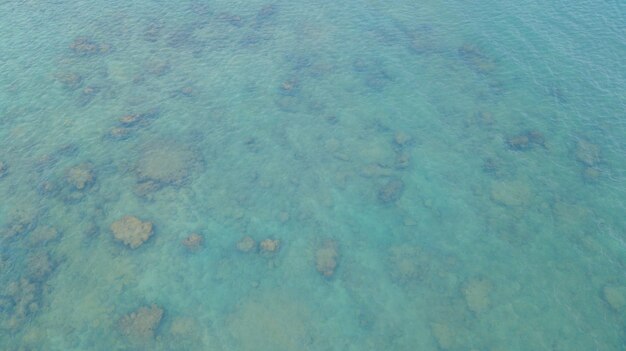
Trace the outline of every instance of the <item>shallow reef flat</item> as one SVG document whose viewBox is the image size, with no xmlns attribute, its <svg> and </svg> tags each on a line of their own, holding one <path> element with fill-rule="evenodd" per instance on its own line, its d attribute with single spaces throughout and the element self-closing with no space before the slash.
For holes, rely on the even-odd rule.
<svg viewBox="0 0 626 351">
<path fill-rule="evenodd" d="M 622 39 L 623 10 L 608 3 L 560 4 L 541 2 L 394 2 L 178 1 L 0 2 L 0 290 L 0 350 L 492 350 L 622 350 L 626 341 L 626 220 L 626 159 L 623 118 L 626 77 Z"/>
</svg>

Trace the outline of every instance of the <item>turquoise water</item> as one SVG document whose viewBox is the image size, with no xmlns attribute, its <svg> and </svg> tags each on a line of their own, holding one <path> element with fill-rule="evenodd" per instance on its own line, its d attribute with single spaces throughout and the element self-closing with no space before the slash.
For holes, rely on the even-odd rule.
<svg viewBox="0 0 626 351">
<path fill-rule="evenodd" d="M 618 1 L 491 1 L 297 2 L 215 1 L 0 1 L 0 350 L 626 350 L 626 104 L 626 4 Z"/>
</svg>

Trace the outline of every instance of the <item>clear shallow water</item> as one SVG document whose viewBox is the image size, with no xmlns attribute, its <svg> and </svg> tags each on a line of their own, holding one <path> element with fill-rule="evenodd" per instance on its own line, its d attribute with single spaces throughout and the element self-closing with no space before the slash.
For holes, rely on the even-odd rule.
<svg viewBox="0 0 626 351">
<path fill-rule="evenodd" d="M 623 350 L 626 342 L 626 219 L 626 143 L 625 102 L 626 7 L 618 2 L 489 2 L 476 5 L 458 2 L 315 2 L 68 2 L 0 2 L 0 158 L 4 169 L 0 184 L 0 347 L 14 350 Z M 152 236 L 134 250 L 115 238 L 110 226 L 127 214 L 153 224 Z M 204 238 L 200 247 L 189 250 L 182 242 L 193 232 Z M 267 238 L 281 241 L 275 252 L 261 250 L 258 243 Z M 258 246 L 245 253 L 236 243 L 248 235 Z"/>
</svg>

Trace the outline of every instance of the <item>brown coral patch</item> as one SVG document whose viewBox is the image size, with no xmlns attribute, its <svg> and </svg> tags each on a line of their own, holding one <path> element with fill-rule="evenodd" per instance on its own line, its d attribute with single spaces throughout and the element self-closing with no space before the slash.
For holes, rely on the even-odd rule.
<svg viewBox="0 0 626 351">
<path fill-rule="evenodd" d="M 271 239 L 267 238 L 269 239 L 265 239 L 260 242 L 260 248 L 262 253 L 274 253 L 278 251 L 280 247 L 280 240 L 276 239 Z"/>
<path fill-rule="evenodd" d="M 326 277 L 332 277 L 338 265 L 338 259 L 339 255 L 337 242 L 333 240 L 327 240 L 316 250 L 315 255 L 316 268 L 319 273 Z"/>
<path fill-rule="evenodd" d="M 144 222 L 136 217 L 127 215 L 116 221 L 111 224 L 110 228 L 115 238 L 132 248 L 133 250 L 143 244 L 153 233 L 153 226 L 151 222 Z"/>
<path fill-rule="evenodd" d="M 66 175 L 66 179 L 69 184 L 76 190 L 83 190 L 87 188 L 92 185 L 95 181 L 95 174 L 93 170 L 93 166 L 89 163 L 82 163 L 69 169 Z"/>
<path fill-rule="evenodd" d="M 597 145 L 587 141 L 583 140 L 579 140 L 576 145 L 575 155 L 577 160 L 584 165 L 590 167 L 596 166 L 601 161 L 600 153 L 600 149 Z"/>
<path fill-rule="evenodd" d="M 87 37 L 82 36 L 75 39 L 70 46 L 70 48 L 75 54 L 83 56 L 90 56 L 100 54 L 108 53 L 110 50 L 110 46 L 107 44 L 102 44 L 95 41 Z"/>
<path fill-rule="evenodd" d="M 185 246 L 187 250 L 192 251 L 197 251 L 202 248 L 203 243 L 204 239 L 201 235 L 196 233 L 192 233 L 184 239 L 182 241 L 183 246 Z"/>
<path fill-rule="evenodd" d="M 163 316 L 164 310 L 156 305 L 153 305 L 149 307 L 142 307 L 122 317 L 119 321 L 118 325 L 120 330 L 123 335 L 134 341 L 148 341 L 154 338 L 157 329 Z"/>
<path fill-rule="evenodd" d="M 193 150 L 180 144 L 168 142 L 162 143 L 155 143 L 148 146 L 142 154 L 137 163 L 136 169 L 136 173 L 140 181 L 152 181 L 163 184 L 180 185 L 185 181 L 198 161 L 197 156 Z"/>
<path fill-rule="evenodd" d="M 401 179 L 393 178 L 379 188 L 378 193 L 378 199 L 381 203 L 386 204 L 393 203 L 397 201 L 401 197 L 404 190 L 404 183 Z"/>
<path fill-rule="evenodd" d="M 238 241 L 236 245 L 237 250 L 238 250 L 245 253 L 250 252 L 256 249 L 256 242 L 253 238 L 249 236 L 245 236 Z"/>
<path fill-rule="evenodd" d="M 489 296 L 491 288 L 491 284 L 485 279 L 476 278 L 468 281 L 462 288 L 462 292 L 467 304 L 468 308 L 473 312 L 478 313 L 484 310 L 489 307 L 490 301 Z"/>
</svg>

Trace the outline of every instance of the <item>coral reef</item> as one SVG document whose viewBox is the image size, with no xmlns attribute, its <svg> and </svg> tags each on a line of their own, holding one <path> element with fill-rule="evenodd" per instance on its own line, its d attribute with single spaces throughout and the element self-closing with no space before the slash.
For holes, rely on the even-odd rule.
<svg viewBox="0 0 626 351">
<path fill-rule="evenodd" d="M 409 153 L 405 151 L 401 151 L 397 153 L 396 152 L 396 156 L 394 166 L 397 169 L 404 169 L 408 167 L 409 167 L 410 163 L 411 157 Z"/>
<path fill-rule="evenodd" d="M 143 33 L 143 36 L 144 40 L 151 42 L 155 42 L 160 38 L 163 25 L 157 22 L 151 22 L 145 29 Z"/>
<path fill-rule="evenodd" d="M 280 241 L 281 240 L 268 238 L 261 241 L 259 246 L 262 253 L 266 253 L 269 254 L 274 253 L 278 251 L 280 247 Z"/>
<path fill-rule="evenodd" d="M 115 140 L 123 140 L 127 139 L 130 135 L 133 129 L 121 127 L 112 127 L 107 134 L 108 137 Z"/>
<path fill-rule="evenodd" d="M 125 115 L 117 119 L 122 127 L 132 127 L 139 126 L 141 127 L 146 126 L 150 123 L 160 115 L 160 110 L 157 108 L 153 108 L 144 112 Z"/>
<path fill-rule="evenodd" d="M 526 183 L 519 181 L 496 181 L 491 183 L 491 189 L 490 196 L 491 200 L 499 204 L 510 207 L 526 206 L 530 201 L 532 196 L 530 187 Z"/>
<path fill-rule="evenodd" d="M 31 207 L 19 207 L 14 209 L 10 215 L 6 225 L 0 230 L 0 237 L 9 238 L 21 235 L 27 234 L 36 227 L 36 219 L 38 215 L 38 211 Z"/>
<path fill-rule="evenodd" d="M 394 138 L 394 142 L 397 146 L 402 147 L 404 147 L 410 144 L 413 140 L 413 139 L 410 135 L 403 131 L 399 131 L 395 133 Z"/>
<path fill-rule="evenodd" d="M 237 250 L 238 250 L 245 253 L 253 251 L 256 249 L 256 242 L 253 238 L 249 236 L 245 236 L 238 241 L 236 245 Z"/>
<path fill-rule="evenodd" d="M 116 221 L 111 224 L 110 228 L 115 238 L 127 245 L 131 248 L 134 249 L 138 247 L 148 240 L 153 233 L 153 226 L 151 222 L 144 222 L 136 217 L 127 215 Z"/>
<path fill-rule="evenodd" d="M 56 80 L 61 83 L 64 88 L 68 90 L 75 90 L 81 87 L 83 83 L 83 77 L 79 74 L 75 72 L 63 72 L 55 75 Z"/>
<path fill-rule="evenodd" d="M 480 51 L 478 47 L 470 44 L 464 44 L 458 49 L 458 53 L 461 59 L 472 69 L 478 73 L 484 74 L 489 73 L 493 71 L 495 67 L 493 62 L 489 59 Z"/>
<path fill-rule="evenodd" d="M 72 186 L 74 190 L 84 190 L 91 186 L 95 181 L 95 175 L 92 163 L 82 163 L 71 168 L 67 171 L 66 178 L 67 182 Z"/>
<path fill-rule="evenodd" d="M 577 161 L 588 167 L 592 167 L 596 166 L 600 163 L 601 159 L 600 154 L 600 148 L 595 144 L 589 142 L 585 140 L 579 140 L 576 145 L 575 154 Z"/>
<path fill-rule="evenodd" d="M 0 162 L 0 178 L 2 178 L 8 174 L 8 166 L 5 162 L 1 161 Z"/>
<path fill-rule="evenodd" d="M 238 15 L 233 14 L 229 13 L 222 13 L 217 16 L 217 19 L 224 22 L 236 27 L 240 27 L 243 26 L 243 22 L 241 17 Z"/>
<path fill-rule="evenodd" d="M 78 98 L 78 105 L 80 106 L 84 106 L 90 103 L 97 95 L 101 90 L 101 88 L 97 86 L 95 86 L 89 85 L 82 89 L 80 94 Z"/>
<path fill-rule="evenodd" d="M 137 196 L 146 198 L 150 198 L 150 197 L 153 193 L 161 188 L 161 187 L 157 182 L 151 181 L 143 181 L 145 182 L 140 182 L 136 184 L 134 188 L 134 192 Z"/>
<path fill-rule="evenodd" d="M 160 185 L 181 185 L 188 177 L 194 165 L 198 164 L 198 160 L 195 154 L 191 149 L 176 143 L 160 143 L 151 145 L 145 149 L 137 163 L 136 172 L 140 182 L 148 181 L 152 181 Z"/>
<path fill-rule="evenodd" d="M 626 287 L 620 286 L 605 286 L 602 291 L 602 296 L 604 300 L 608 303 L 610 307 L 616 311 L 619 311 L 626 307 Z"/>
<path fill-rule="evenodd" d="M 3 303 L 4 307 L 2 310 L 6 317 L 1 326 L 4 329 L 14 331 L 18 329 L 27 321 L 28 317 L 39 310 L 40 306 L 39 298 L 40 292 L 38 285 L 25 278 L 21 278 L 20 280 L 12 282 L 7 285 L 3 295 L 7 296 L 7 300 Z"/>
<path fill-rule="evenodd" d="M 381 203 L 386 204 L 392 203 L 397 201 L 401 197 L 404 190 L 404 183 L 401 179 L 397 178 L 392 178 L 382 186 L 378 189 L 378 199 Z"/>
<path fill-rule="evenodd" d="M 273 350 L 290 350 L 317 349 L 314 347 L 306 347 L 305 343 L 313 338 L 314 326 L 316 321 L 312 319 L 311 313 L 306 304 L 300 302 L 298 297 L 285 296 L 279 293 L 274 292 L 242 301 L 233 315 L 228 317 L 224 331 L 232 335 L 237 342 L 236 350 L 248 351 L 259 350 L 259 345 L 263 345 L 262 349 Z"/>
<path fill-rule="evenodd" d="M 582 172 L 583 179 L 587 182 L 592 183 L 598 180 L 602 174 L 600 170 L 600 169 L 593 167 L 585 167 Z"/>
<path fill-rule="evenodd" d="M 483 158 L 482 169 L 485 173 L 486 173 L 494 175 L 497 175 L 500 170 L 500 161 L 497 159 L 493 157 L 488 157 L 484 159 Z"/>
<path fill-rule="evenodd" d="M 157 330 L 159 326 L 164 313 L 163 309 L 154 304 L 149 307 L 144 306 L 124 316 L 119 320 L 118 325 L 121 333 L 132 341 L 145 342 L 154 339 Z"/>
<path fill-rule="evenodd" d="M 430 270 L 431 257 L 424 252 L 420 247 L 408 245 L 401 245 L 397 246 L 393 246 L 389 250 L 390 274 L 397 283 L 404 284 L 423 280 Z"/>
<path fill-rule="evenodd" d="M 409 48 L 417 54 L 426 54 L 434 51 L 436 48 L 435 42 L 429 32 L 424 30 L 418 30 L 420 31 L 415 31 L 409 34 L 409 41 L 410 39 Z"/>
<path fill-rule="evenodd" d="M 284 95 L 297 95 L 300 91 L 300 83 L 298 79 L 296 78 L 292 78 L 284 81 L 280 86 L 279 92 Z"/>
<path fill-rule="evenodd" d="M 289 222 L 290 217 L 289 213 L 285 211 L 282 211 L 278 214 L 277 218 L 280 222 L 281 223 L 285 224 L 288 220 Z"/>
<path fill-rule="evenodd" d="M 188 317 L 177 317 L 172 320 L 169 330 L 169 333 L 172 337 L 176 349 L 193 350 L 197 349 L 201 346 L 197 344 L 201 342 L 204 329 L 194 318 Z"/>
<path fill-rule="evenodd" d="M 54 268 L 54 264 L 52 260 L 48 254 L 44 252 L 38 252 L 29 256 L 27 260 L 27 268 L 28 276 L 33 280 L 38 282 L 44 280 L 51 273 Z"/>
<path fill-rule="evenodd" d="M 139 121 L 141 120 L 141 114 L 129 114 L 121 117 L 119 119 L 120 124 L 126 126 L 131 126 L 135 124 Z"/>
<path fill-rule="evenodd" d="M 437 342 L 438 345 L 441 350 L 450 350 L 458 346 L 454 332 L 451 329 L 447 324 L 439 323 L 431 323 L 431 333 Z"/>
<path fill-rule="evenodd" d="M 184 246 L 185 246 L 187 250 L 192 251 L 192 252 L 197 251 L 202 248 L 203 242 L 204 241 L 203 236 L 200 235 L 196 233 L 193 233 L 188 236 L 182 240 L 183 247 Z"/>
<path fill-rule="evenodd" d="M 546 147 L 546 143 L 544 135 L 540 132 L 536 130 L 530 130 L 513 136 L 506 139 L 506 143 L 508 147 L 512 150 L 519 151 L 525 151 L 529 150 L 535 146 Z"/>
<path fill-rule="evenodd" d="M 315 262 L 317 271 L 326 277 L 331 277 L 334 273 L 338 263 L 338 259 L 339 255 L 337 242 L 333 240 L 326 240 L 317 249 L 315 253 Z"/>
<path fill-rule="evenodd" d="M 147 73 L 148 73 L 157 77 L 159 77 L 163 76 L 171 71 L 171 66 L 169 62 L 170 61 L 162 60 L 155 60 L 157 61 L 152 61 L 146 64 L 145 68 Z"/>
<path fill-rule="evenodd" d="M 110 50 L 110 45 L 106 44 L 102 44 L 95 41 L 87 37 L 82 36 L 76 38 L 70 46 L 70 49 L 76 54 L 82 56 L 92 56 L 92 55 L 108 53 Z"/>
<path fill-rule="evenodd" d="M 60 234 L 57 229 L 47 226 L 38 226 L 30 233 L 28 238 L 30 246 L 35 246 L 44 245 L 55 240 L 59 238 Z"/>
<path fill-rule="evenodd" d="M 385 177 L 389 177 L 393 175 L 393 171 L 391 169 L 384 167 L 377 163 L 370 163 L 362 167 L 360 171 L 360 175 L 367 178 Z"/>
<path fill-rule="evenodd" d="M 490 301 L 489 296 L 491 288 L 491 284 L 487 280 L 480 278 L 475 278 L 469 280 L 462 288 L 462 292 L 468 307 L 471 311 L 475 313 L 479 313 L 489 307 Z"/>
<path fill-rule="evenodd" d="M 124 140 L 130 137 L 135 132 L 142 128 L 149 126 L 153 120 L 159 117 L 161 111 L 157 108 L 153 108 L 141 113 L 133 113 L 124 115 L 118 118 L 118 122 L 116 126 L 112 127 L 107 134 L 108 137 L 115 140 Z"/>
<path fill-rule="evenodd" d="M 257 23 L 269 20 L 271 19 L 277 14 L 278 10 L 276 5 L 272 4 L 267 4 L 257 11 L 256 16 Z"/>
</svg>

